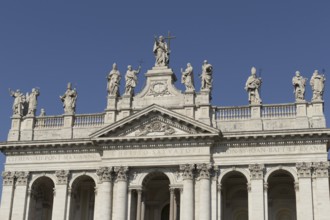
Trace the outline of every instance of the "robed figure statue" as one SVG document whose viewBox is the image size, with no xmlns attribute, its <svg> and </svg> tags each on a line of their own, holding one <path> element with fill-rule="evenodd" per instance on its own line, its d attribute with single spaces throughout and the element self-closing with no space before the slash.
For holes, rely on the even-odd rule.
<svg viewBox="0 0 330 220">
<path fill-rule="evenodd" d="M 312 101 L 323 101 L 324 86 L 326 78 L 325 77 L 323 73 L 323 75 L 319 74 L 318 70 L 315 70 L 311 78 L 310 83 L 313 92 Z"/>
<path fill-rule="evenodd" d="M 262 83 L 262 80 L 256 76 L 256 68 L 254 67 L 252 67 L 251 71 L 251 75 L 247 80 L 245 85 L 245 89 L 248 93 L 248 99 L 250 104 L 261 104 L 262 102 L 259 91 Z"/>
<path fill-rule="evenodd" d="M 156 66 L 160 67 L 164 66 L 168 66 L 169 62 L 169 56 L 170 52 L 166 42 L 163 36 L 159 36 L 159 39 L 155 38 L 155 42 L 153 47 L 153 51 L 155 55 L 156 60 L 155 65 Z"/>
<path fill-rule="evenodd" d="M 72 89 L 71 84 L 72 83 L 68 83 L 67 89 L 64 95 L 62 96 L 60 96 L 60 98 L 63 103 L 64 113 L 67 114 L 75 114 L 76 105 L 77 95 L 76 89 Z"/>
<path fill-rule="evenodd" d="M 306 81 L 307 79 L 302 76 L 301 76 L 299 71 L 296 71 L 295 75 L 292 80 L 292 83 L 294 87 L 294 91 L 295 97 L 296 102 L 303 101 L 305 101 L 305 91 Z"/>
<path fill-rule="evenodd" d="M 107 77 L 108 82 L 107 87 L 108 95 L 113 96 L 119 96 L 119 90 L 120 80 L 121 78 L 120 73 L 117 67 L 117 64 L 115 63 L 114 62 L 112 70 L 110 72 Z"/>
</svg>

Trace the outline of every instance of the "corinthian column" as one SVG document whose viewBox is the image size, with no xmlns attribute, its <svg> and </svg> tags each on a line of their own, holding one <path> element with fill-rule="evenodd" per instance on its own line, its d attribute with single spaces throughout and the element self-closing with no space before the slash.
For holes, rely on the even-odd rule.
<svg viewBox="0 0 330 220">
<path fill-rule="evenodd" d="M 2 196 L 0 212 L 0 219 L 3 220 L 10 220 L 11 218 L 12 202 L 13 198 L 14 182 L 15 173 L 14 172 L 6 171 L 2 173 L 3 181 Z"/>
<path fill-rule="evenodd" d="M 249 184 L 250 189 L 248 201 L 249 201 L 248 208 L 249 206 L 249 219 L 258 220 L 263 220 L 265 219 L 264 206 L 264 188 L 263 190 L 264 184 L 263 179 L 264 169 L 264 165 L 258 164 L 252 164 L 254 165 L 249 165 L 250 175 L 250 186 Z"/>
<path fill-rule="evenodd" d="M 55 172 L 55 176 L 57 177 L 57 182 L 55 186 L 55 190 L 53 206 L 54 207 L 52 214 L 52 220 L 65 220 L 66 211 L 67 203 L 67 187 L 69 171 L 64 170 L 60 170 Z"/>
<path fill-rule="evenodd" d="M 200 183 L 199 193 L 200 192 L 199 202 L 200 206 L 199 211 L 199 219 L 208 220 L 212 219 L 211 218 L 211 190 L 210 179 L 212 166 L 209 164 L 199 164 L 198 163 L 197 168 L 199 174 L 198 178 Z"/>
<path fill-rule="evenodd" d="M 12 215 L 11 219 L 20 220 L 24 220 L 24 218 L 26 210 L 27 192 L 27 188 L 29 173 L 27 172 L 21 171 L 23 172 L 15 172 L 16 181 L 15 188 L 13 205 L 12 210 Z"/>
<path fill-rule="evenodd" d="M 312 189 L 311 168 L 311 163 L 297 163 L 296 165 L 298 177 L 298 183 L 295 183 L 296 195 L 297 217 L 297 219 L 302 220 L 313 219 L 313 202 Z"/>
<path fill-rule="evenodd" d="M 315 201 L 314 208 L 315 220 L 327 220 L 329 217 L 329 209 L 330 205 L 329 192 L 329 162 L 315 162 L 317 163 L 313 163 L 313 178 L 316 180 L 313 182 L 314 186 L 314 190 L 315 196 L 314 195 Z M 310 198 L 306 198 L 304 201 L 308 199 Z"/>
<path fill-rule="evenodd" d="M 195 167 L 193 166 L 195 165 L 188 164 L 186 165 L 181 165 L 180 168 L 181 172 L 182 170 L 183 184 L 182 205 L 180 213 L 181 213 L 181 220 L 190 220 L 194 219 L 194 189 L 193 182 L 194 176 L 193 172 Z"/>
<path fill-rule="evenodd" d="M 113 181 L 112 172 L 112 167 L 102 167 L 95 172 L 99 176 L 98 192 L 95 199 L 95 206 L 94 219 L 97 220 L 111 220 L 112 202 L 112 179 Z"/>
<path fill-rule="evenodd" d="M 120 167 L 115 167 L 114 170 L 117 175 L 116 184 L 116 208 L 114 218 L 116 220 L 126 220 L 127 216 L 126 217 L 127 211 L 127 175 L 128 167 L 124 167 L 122 166 Z"/>
</svg>

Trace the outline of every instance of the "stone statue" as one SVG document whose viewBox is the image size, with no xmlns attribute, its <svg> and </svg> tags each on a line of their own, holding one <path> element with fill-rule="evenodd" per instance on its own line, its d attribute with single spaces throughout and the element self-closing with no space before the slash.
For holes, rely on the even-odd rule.
<svg viewBox="0 0 330 220">
<path fill-rule="evenodd" d="M 213 77 L 212 76 L 213 72 L 213 68 L 211 64 L 209 64 L 207 60 L 204 60 L 202 67 L 202 74 L 200 75 L 201 81 L 201 90 L 211 90 L 212 88 Z"/>
<path fill-rule="evenodd" d="M 292 83 L 294 87 L 294 91 L 295 97 L 296 102 L 303 101 L 305 101 L 305 90 L 306 82 L 307 78 L 305 78 L 302 76 L 301 76 L 299 71 L 296 71 L 295 75 L 292 80 Z"/>
<path fill-rule="evenodd" d="M 67 89 L 63 96 L 60 96 L 60 98 L 63 103 L 64 113 L 67 114 L 75 114 L 76 105 L 77 95 L 76 88 L 72 89 L 71 83 L 68 83 Z"/>
<path fill-rule="evenodd" d="M 39 117 L 43 117 L 46 116 L 46 112 L 44 108 L 41 108 Z"/>
<path fill-rule="evenodd" d="M 39 90 L 37 88 L 33 88 L 31 94 L 30 94 L 26 96 L 27 97 L 28 109 L 27 115 L 30 116 L 35 116 L 36 111 L 37 107 L 37 99 L 40 94 Z"/>
<path fill-rule="evenodd" d="M 137 75 L 140 71 L 141 70 L 141 66 L 138 67 L 138 70 L 133 70 L 131 65 L 128 65 L 128 69 L 125 76 L 126 83 L 125 86 L 125 95 L 134 95 L 134 88 L 136 87 L 137 83 Z"/>
<path fill-rule="evenodd" d="M 156 61 L 155 66 L 168 66 L 169 62 L 169 57 L 170 51 L 168 47 L 166 41 L 165 43 L 165 39 L 163 36 L 159 36 L 158 40 L 155 36 L 155 42 L 153 47 L 153 51 L 155 55 Z"/>
<path fill-rule="evenodd" d="M 312 101 L 323 101 L 324 85 L 326 79 L 324 75 L 325 74 L 321 75 L 319 74 L 318 70 L 315 70 L 311 78 L 310 83 L 310 84 L 312 88 L 313 94 Z"/>
<path fill-rule="evenodd" d="M 190 63 L 187 63 L 187 68 L 183 71 L 182 67 L 181 70 L 182 75 L 181 82 L 182 83 L 185 85 L 186 89 L 186 91 L 194 91 L 195 89 L 194 85 L 193 72 L 193 68 Z"/>
<path fill-rule="evenodd" d="M 13 116 L 22 116 L 25 114 L 23 113 L 24 109 L 25 97 L 18 88 L 16 91 L 9 89 L 10 95 L 14 98 L 14 102 L 12 108 L 13 112 Z"/>
<path fill-rule="evenodd" d="M 254 67 L 252 67 L 251 71 L 251 75 L 247 80 L 245 85 L 245 89 L 248 93 L 248 97 L 250 105 L 251 104 L 261 104 L 262 102 L 261 98 L 260 97 L 259 90 L 261 86 L 262 82 L 261 78 L 258 78 L 256 75 L 256 68 Z"/>
<path fill-rule="evenodd" d="M 112 70 L 110 72 L 107 77 L 108 82 L 107 87 L 108 95 L 113 96 L 119 96 L 119 87 L 121 78 L 120 73 L 117 67 L 117 64 L 115 63 L 114 62 Z"/>
</svg>

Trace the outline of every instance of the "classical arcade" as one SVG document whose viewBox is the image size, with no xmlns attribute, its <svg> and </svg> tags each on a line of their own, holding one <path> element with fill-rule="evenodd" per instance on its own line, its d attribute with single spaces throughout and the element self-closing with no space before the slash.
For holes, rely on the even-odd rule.
<svg viewBox="0 0 330 220">
<path fill-rule="evenodd" d="M 247 93 L 247 105 L 234 107 L 212 106 L 210 99 L 217 100 L 216 94 L 212 94 L 213 78 L 217 70 L 206 60 L 201 62 L 201 67 L 194 69 L 191 63 L 186 64 L 178 78 L 170 67 L 170 49 L 167 41 L 172 37 L 155 37 L 153 51 L 156 64 L 145 73 L 145 87 L 140 91 L 136 91 L 137 77 L 141 73 L 141 67 L 128 65 L 124 75 L 115 62 L 107 78 L 108 97 L 105 101 L 106 111 L 94 114 L 76 114 L 78 88 L 73 88 L 70 82 L 58 102 L 63 105 L 63 115 L 48 116 L 43 108 L 37 111 L 37 99 L 43 92 L 33 88 L 31 94 L 24 95 L 20 90 L 10 91 L 13 101 L 12 122 L 7 141 L 0 144 L 0 149 L 6 156 L 0 212 L 0 220 L 249 220 L 328 220 L 330 207 L 328 150 L 329 146 L 330 130 L 326 127 L 323 105 L 323 97 L 325 76 L 316 70 L 308 81 L 298 70 L 291 78 L 294 91 L 294 103 L 265 105 L 259 92 L 263 81 L 257 75 L 256 68 L 252 68 L 244 87 Z M 305 100 L 305 86 L 312 86 L 313 100 Z M 178 90 L 173 83 L 178 79 L 185 87 L 185 91 Z M 195 86 L 195 80 L 201 80 L 201 89 Z M 121 95 L 119 90 L 123 85 L 126 91 Z"/>
</svg>

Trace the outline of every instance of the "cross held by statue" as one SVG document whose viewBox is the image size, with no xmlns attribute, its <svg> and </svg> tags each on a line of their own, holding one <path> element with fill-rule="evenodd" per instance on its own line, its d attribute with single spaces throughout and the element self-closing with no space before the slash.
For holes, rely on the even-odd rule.
<svg viewBox="0 0 330 220">
<path fill-rule="evenodd" d="M 170 42 L 171 40 L 176 38 L 176 37 L 171 35 L 170 31 L 168 31 L 168 36 L 167 36 L 164 38 L 168 40 L 168 47 L 170 50 Z"/>
</svg>

